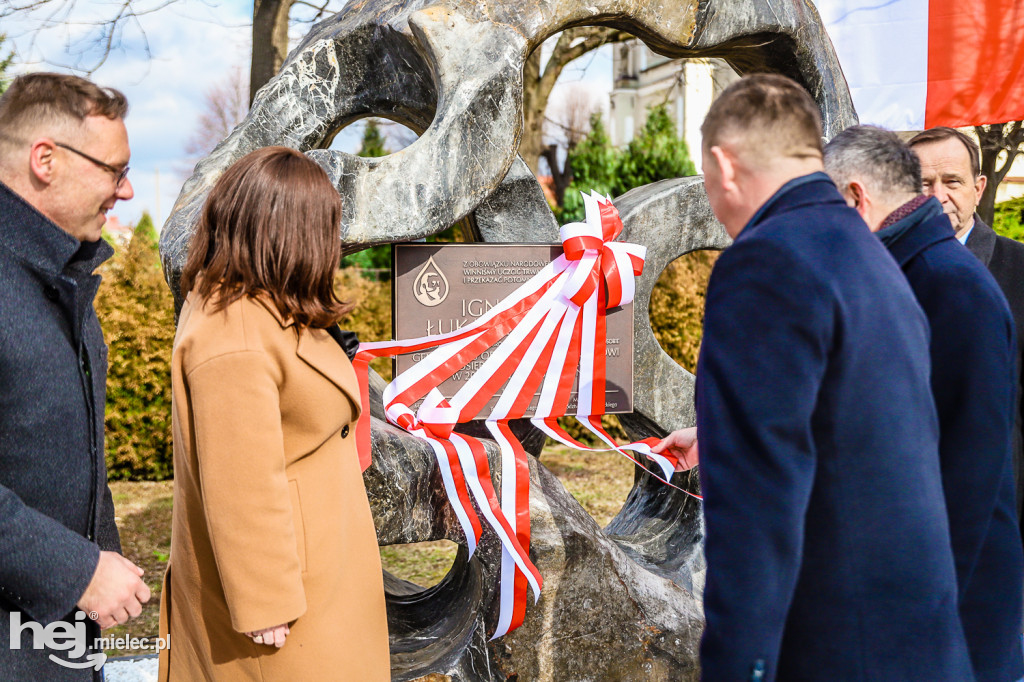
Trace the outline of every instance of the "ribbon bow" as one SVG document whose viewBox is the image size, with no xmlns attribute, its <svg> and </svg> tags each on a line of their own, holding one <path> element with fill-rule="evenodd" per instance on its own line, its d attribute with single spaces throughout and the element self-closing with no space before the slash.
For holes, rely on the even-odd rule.
<svg viewBox="0 0 1024 682">
<path fill-rule="evenodd" d="M 623 226 L 616 209 L 609 199 L 593 191 L 589 195 L 583 194 L 586 217 L 585 222 L 569 223 L 559 229 L 565 257 L 570 261 L 579 261 L 579 265 L 563 289 L 563 294 L 577 306 L 583 305 L 596 291 L 601 277 L 605 279 L 607 295 L 606 308 L 612 308 L 631 303 L 635 294 L 635 277 L 642 274 L 646 248 L 642 245 L 613 241 L 621 234 Z"/>
<path fill-rule="evenodd" d="M 605 411 L 605 310 L 632 302 L 635 292 L 635 277 L 642 273 L 646 247 L 614 241 L 624 230 L 617 211 L 609 199 L 594 192 L 583 196 L 587 219 L 560 228 L 564 253 L 473 323 L 450 333 L 407 340 L 361 344 L 353 362 L 360 384 L 363 411 L 357 430 L 362 468 L 370 463 L 370 409 L 367 372 L 369 359 L 432 349 L 424 358 L 394 379 L 382 393 L 387 420 L 428 443 L 434 451 L 447 497 L 465 536 L 471 557 L 483 533 L 480 515 L 502 544 L 498 618 L 493 636 L 497 638 L 523 623 L 529 588 L 538 599 L 543 579 L 530 558 L 530 458 L 511 430 L 508 421 L 524 417 L 535 395 L 539 395 L 531 422 L 550 437 L 578 449 L 593 450 L 573 439 L 556 421 L 567 414 L 574 385 L 578 381 L 576 419 L 606 445 L 599 450 L 616 450 L 669 485 L 675 463 L 673 456 L 652 453 L 656 438 L 620 446 L 601 428 L 600 417 Z M 455 424 L 481 418 L 501 450 L 501 502 L 493 487 L 486 450 L 480 440 L 453 430 Z M 445 399 L 436 386 L 487 352 L 487 357 L 451 399 Z M 503 394 L 488 415 L 481 412 L 500 388 Z M 663 475 L 650 470 L 631 452 L 657 465 Z M 416 414 L 410 406 L 422 399 Z"/>
</svg>

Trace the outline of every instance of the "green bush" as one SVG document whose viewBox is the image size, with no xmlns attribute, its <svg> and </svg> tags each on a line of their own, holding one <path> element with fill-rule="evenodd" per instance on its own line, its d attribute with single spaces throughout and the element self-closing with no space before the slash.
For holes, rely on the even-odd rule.
<svg viewBox="0 0 1024 682">
<path fill-rule="evenodd" d="M 355 303 L 356 307 L 347 318 L 341 321 L 341 327 L 355 332 L 361 341 L 390 341 L 392 337 L 391 281 L 378 281 L 363 277 L 358 267 L 346 267 L 340 269 L 335 280 L 335 290 L 341 300 Z M 392 366 L 390 358 L 376 358 L 369 365 L 388 381 L 392 379 Z"/>
<path fill-rule="evenodd" d="M 718 255 L 718 251 L 696 251 L 681 257 L 669 264 L 652 291 L 649 311 L 653 331 L 658 342 L 671 358 L 690 372 L 695 372 L 701 339 L 706 287 L 711 270 Z"/>
<path fill-rule="evenodd" d="M 14 53 L 10 52 L 5 58 L 0 52 L 0 96 L 4 93 L 11 79 L 7 72 L 13 61 Z M 0 50 L 7 39 L 7 35 L 0 33 Z"/>
<path fill-rule="evenodd" d="M 1019 241 L 1024 241 L 1024 197 L 1019 197 L 996 205 L 993 227 L 997 233 Z"/>
<path fill-rule="evenodd" d="M 582 221 L 586 215 L 580 193 L 595 190 L 601 194 L 612 197 L 618 196 L 634 188 L 660 180 L 695 175 L 696 169 L 690 158 L 686 142 L 677 136 L 675 126 L 664 104 L 649 109 L 645 124 L 637 136 L 623 150 L 613 149 L 599 113 L 591 116 L 590 131 L 584 139 L 569 152 L 568 160 L 573 173 L 573 179 L 565 193 L 563 207 L 556 209 L 556 215 L 562 223 Z"/>
<path fill-rule="evenodd" d="M 157 248 L 157 236 L 149 215 L 144 213 L 128 246 L 115 246 L 115 255 L 102 268 L 103 281 L 96 298 L 96 307 L 109 349 L 106 416 L 106 455 L 108 474 L 111 479 L 162 480 L 172 476 L 170 355 L 174 336 L 174 312 L 172 296 L 163 279 Z"/>
<path fill-rule="evenodd" d="M 678 137 L 674 123 L 664 104 L 650 109 L 644 126 L 639 133 L 627 146 L 622 155 L 616 176 L 615 195 L 620 195 L 631 189 L 665 179 L 696 175 L 696 169 L 690 158 L 687 143 Z"/>
</svg>

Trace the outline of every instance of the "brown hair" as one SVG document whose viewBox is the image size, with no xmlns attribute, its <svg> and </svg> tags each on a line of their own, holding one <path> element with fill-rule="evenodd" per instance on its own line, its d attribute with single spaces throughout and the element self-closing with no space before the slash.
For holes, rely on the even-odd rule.
<svg viewBox="0 0 1024 682">
<path fill-rule="evenodd" d="M 0 130 L 4 133 L 0 138 L 0 142 L 12 147 L 27 141 L 18 138 L 26 136 L 41 125 L 57 127 L 80 124 L 89 116 L 103 116 L 112 120 L 124 118 L 128 111 L 128 102 L 120 91 L 110 88 L 103 88 L 81 77 L 52 73 L 33 73 L 19 76 L 13 80 L 0 100 Z"/>
<path fill-rule="evenodd" d="M 180 281 L 184 293 L 194 290 L 218 310 L 245 296 L 267 295 L 284 318 L 291 318 L 300 327 L 326 328 L 337 323 L 354 306 L 340 302 L 333 289 L 333 277 L 342 253 L 338 231 L 341 218 L 341 199 L 323 169 L 299 151 L 282 147 L 265 147 L 248 154 L 224 172 L 211 191 L 190 244 L 188 257 Z"/>
<path fill-rule="evenodd" d="M 980 150 L 978 145 L 971 137 L 960 131 L 949 127 L 935 127 L 919 133 L 909 140 L 908 145 L 912 148 L 917 145 L 944 141 L 951 139 L 956 139 L 966 148 L 970 159 L 971 171 L 974 178 L 978 178 L 981 174 L 980 165 Z"/>
<path fill-rule="evenodd" d="M 744 77 L 726 88 L 712 104 L 701 128 L 704 150 L 720 144 L 727 138 L 740 138 L 740 147 L 737 151 L 756 159 L 766 159 L 774 157 L 822 157 L 822 130 L 820 113 L 817 106 L 806 90 L 789 78 L 776 74 L 761 73 Z"/>
</svg>

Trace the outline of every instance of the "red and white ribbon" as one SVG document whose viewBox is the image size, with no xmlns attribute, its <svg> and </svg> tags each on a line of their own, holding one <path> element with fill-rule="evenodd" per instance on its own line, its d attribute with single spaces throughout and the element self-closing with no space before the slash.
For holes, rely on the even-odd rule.
<svg viewBox="0 0 1024 682">
<path fill-rule="evenodd" d="M 594 193 L 584 196 L 586 222 L 566 224 L 560 230 L 564 253 L 470 325 L 449 333 L 406 340 L 362 343 L 353 361 L 360 384 L 363 412 L 356 432 L 363 469 L 370 465 L 370 411 L 367 366 L 371 359 L 433 349 L 424 358 L 398 376 L 383 391 L 383 405 L 388 421 L 429 443 L 437 459 L 446 493 L 465 536 L 471 557 L 481 537 L 482 525 L 471 499 L 502 544 L 498 620 L 494 639 L 522 625 L 529 587 L 538 600 L 543 580 L 530 558 L 529 457 L 509 427 L 509 420 L 522 418 L 539 390 L 539 403 L 530 421 L 547 435 L 574 448 L 593 451 L 616 450 L 669 485 L 677 458 L 650 451 L 657 438 L 619 446 L 599 425 L 605 410 L 605 311 L 633 301 L 636 277 L 642 273 L 646 247 L 615 241 L 623 227 L 611 200 Z M 500 504 L 493 486 L 485 448 L 478 439 L 453 431 L 456 424 L 482 418 L 500 449 L 502 482 Z M 609 447 L 592 449 L 574 440 L 557 424 L 557 418 L 569 414 L 569 400 L 578 375 L 576 418 Z M 445 399 L 436 387 L 488 350 L 489 356 L 450 399 Z M 496 392 L 504 386 L 500 399 L 487 415 L 479 415 Z M 630 451 L 656 464 L 661 475 L 649 469 Z M 415 414 L 410 407 L 422 399 Z"/>
</svg>

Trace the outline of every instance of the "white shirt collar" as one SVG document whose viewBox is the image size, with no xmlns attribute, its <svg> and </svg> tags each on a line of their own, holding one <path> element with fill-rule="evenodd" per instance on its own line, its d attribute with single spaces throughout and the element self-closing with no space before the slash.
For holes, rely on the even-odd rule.
<svg viewBox="0 0 1024 682">
<path fill-rule="evenodd" d="M 974 221 L 971 226 L 968 230 L 962 237 L 958 237 L 959 243 L 966 245 L 966 242 L 974 228 Z"/>
</svg>

